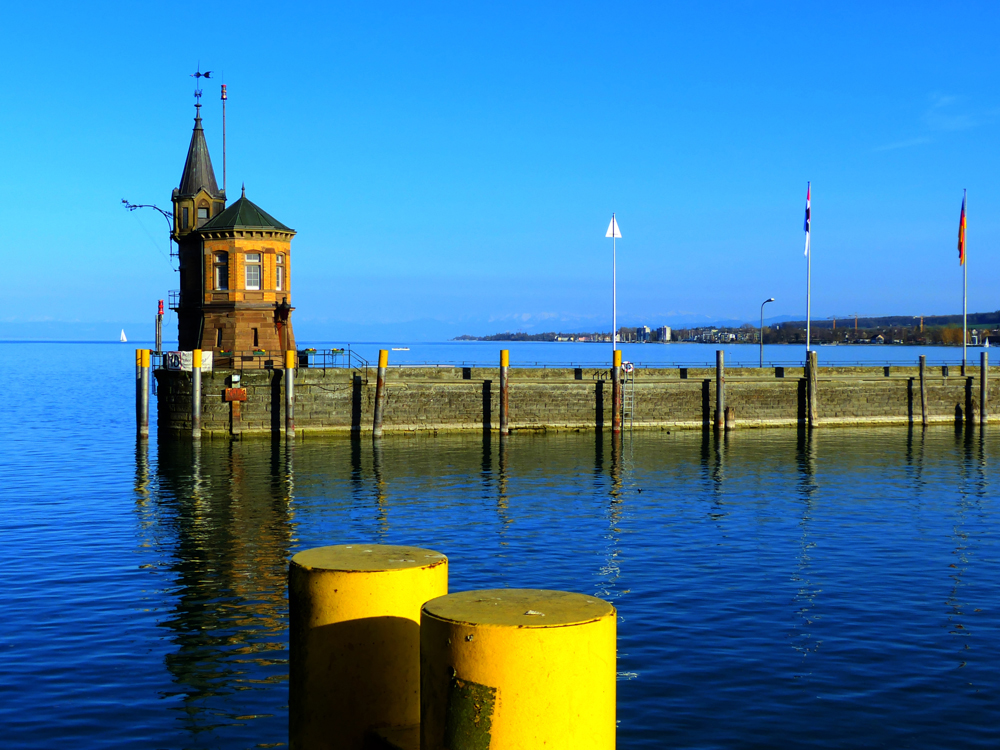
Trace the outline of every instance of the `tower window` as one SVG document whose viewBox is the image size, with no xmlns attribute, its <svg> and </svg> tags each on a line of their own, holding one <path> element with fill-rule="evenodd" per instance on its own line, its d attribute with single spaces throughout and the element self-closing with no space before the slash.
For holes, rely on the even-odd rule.
<svg viewBox="0 0 1000 750">
<path fill-rule="evenodd" d="M 247 253 L 245 256 L 245 279 L 246 283 L 245 288 L 248 290 L 259 290 L 261 287 L 261 253 Z"/>
<path fill-rule="evenodd" d="M 214 268 L 215 288 L 218 290 L 227 290 L 229 287 L 229 277 L 228 252 L 218 252 L 214 254 Z"/>
<path fill-rule="evenodd" d="M 253 340 L 253 345 L 255 349 L 259 347 L 259 343 L 258 328 L 252 328 Z"/>
<path fill-rule="evenodd" d="M 276 282 L 275 289 L 279 291 L 283 291 L 285 287 L 285 276 L 284 255 L 279 253 L 276 257 Z"/>
<path fill-rule="evenodd" d="M 182 229 L 187 229 L 189 226 L 190 220 L 188 207 L 184 207 L 182 210 Z"/>
<path fill-rule="evenodd" d="M 216 348 L 221 349 L 222 345 L 223 337 L 223 331 L 222 327 L 217 329 L 216 344 Z"/>
<path fill-rule="evenodd" d="M 197 210 L 198 227 L 202 226 L 209 218 L 209 207 L 199 207 Z"/>
</svg>

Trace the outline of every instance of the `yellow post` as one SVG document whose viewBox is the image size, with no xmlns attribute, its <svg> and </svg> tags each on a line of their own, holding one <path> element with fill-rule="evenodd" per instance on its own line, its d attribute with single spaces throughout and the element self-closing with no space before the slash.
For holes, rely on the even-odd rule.
<svg viewBox="0 0 1000 750">
<path fill-rule="evenodd" d="M 509 383 L 508 379 L 509 369 L 509 350 L 501 350 L 500 355 L 500 389 L 499 420 L 499 431 L 501 436 L 505 436 L 509 434 Z"/>
<path fill-rule="evenodd" d="M 385 399 L 385 383 L 386 371 L 388 360 L 388 350 L 379 350 L 376 389 L 373 419 L 373 437 L 378 438 L 382 436 L 383 432 L 383 422 Z"/>
<path fill-rule="evenodd" d="M 498 589 L 455 593 L 424 604 L 421 623 L 421 750 L 442 750 L 463 747 L 487 747 L 491 750 L 521 750 L 529 747 L 550 750 L 612 750 L 616 740 L 616 611 L 611 604 L 591 596 L 563 592 L 523 589 Z"/>
<path fill-rule="evenodd" d="M 613 353 L 612 382 L 612 401 L 613 405 L 612 424 L 612 430 L 613 434 L 621 433 L 622 411 L 623 404 L 622 399 L 621 374 L 622 356 L 621 350 L 616 349 Z"/>
<path fill-rule="evenodd" d="M 196 349 L 192 351 L 192 437 L 199 440 L 201 436 L 201 405 L 202 383 L 202 349 Z"/>
<path fill-rule="evenodd" d="M 137 367 L 136 388 L 137 430 L 138 436 L 143 439 L 148 438 L 149 430 L 150 351 L 146 349 L 136 350 L 136 363 Z"/>
<path fill-rule="evenodd" d="M 285 408 L 285 435 L 286 439 L 293 439 L 295 435 L 294 404 L 295 357 L 296 353 L 295 350 L 285 350 L 284 386 Z"/>
<path fill-rule="evenodd" d="M 414 547 L 357 544 L 323 547 L 300 552 L 291 559 L 289 571 L 290 648 L 289 742 L 291 750 L 321 748 L 360 750 L 370 729 L 410 727 L 414 733 L 420 717 L 420 608 L 427 600 L 447 594 L 448 560 L 442 553 Z"/>
</svg>

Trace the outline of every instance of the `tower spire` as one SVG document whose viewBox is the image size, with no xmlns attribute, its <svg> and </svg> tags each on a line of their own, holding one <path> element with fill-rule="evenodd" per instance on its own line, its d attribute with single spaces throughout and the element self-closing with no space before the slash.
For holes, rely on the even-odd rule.
<svg viewBox="0 0 1000 750">
<path fill-rule="evenodd" d="M 203 189 L 214 198 L 222 198 L 225 192 L 219 190 L 204 134 L 200 110 L 202 106 L 200 100 L 202 93 L 199 83 L 201 78 L 210 78 L 212 71 L 200 72 L 200 64 L 197 72 L 190 77 L 196 77 L 195 100 L 195 118 L 193 132 L 178 191 L 178 195 L 193 195 Z"/>
</svg>

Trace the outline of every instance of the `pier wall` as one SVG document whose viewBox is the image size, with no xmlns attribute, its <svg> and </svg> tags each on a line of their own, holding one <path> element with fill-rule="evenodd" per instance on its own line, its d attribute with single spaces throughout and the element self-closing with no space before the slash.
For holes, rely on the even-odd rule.
<svg viewBox="0 0 1000 750">
<path fill-rule="evenodd" d="M 386 374 L 385 431 L 497 430 L 499 426 L 499 368 L 426 367 L 389 367 Z M 510 430 L 611 429 L 611 395 L 610 369 L 574 368 L 510 369 Z M 922 421 L 918 367 L 819 367 L 816 398 L 820 425 L 904 424 Z M 298 434 L 372 432 L 375 395 L 375 370 L 299 368 L 295 376 L 295 421 Z M 637 369 L 634 379 L 634 409 L 624 425 L 655 429 L 698 429 L 712 426 L 716 384 L 714 368 Z M 203 373 L 201 421 L 203 435 L 273 435 L 285 429 L 282 370 L 242 371 L 239 386 L 246 389 L 248 399 L 240 405 L 238 418 L 233 418 L 233 406 L 223 399 L 232 371 Z M 735 410 L 736 428 L 794 426 L 807 422 L 807 380 L 803 368 L 732 368 L 725 372 L 725 403 Z M 940 368 L 929 368 L 926 379 L 929 421 L 943 423 L 970 416 L 979 421 L 979 370 L 970 366 L 962 377 L 954 366 L 946 377 Z M 158 429 L 168 432 L 189 433 L 191 428 L 191 373 L 156 370 Z M 1000 377 L 989 381 L 989 403 L 1000 407 Z M 626 386 L 626 411 L 630 405 Z"/>
</svg>

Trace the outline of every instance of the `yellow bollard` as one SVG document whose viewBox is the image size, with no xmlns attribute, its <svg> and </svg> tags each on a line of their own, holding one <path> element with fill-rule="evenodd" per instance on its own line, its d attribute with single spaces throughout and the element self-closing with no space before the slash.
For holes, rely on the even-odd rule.
<svg viewBox="0 0 1000 750">
<path fill-rule="evenodd" d="M 421 620 L 421 750 L 449 750 L 462 747 L 507 750 L 542 748 L 549 750 L 612 750 L 616 742 L 616 611 L 612 605 L 594 597 L 565 592 L 523 589 L 497 589 L 456 593 L 425 603 Z"/>
<path fill-rule="evenodd" d="M 323 547 L 300 552 L 291 559 L 289 571 L 290 650 L 289 741 L 292 750 L 322 748 L 360 750 L 370 729 L 416 727 L 420 714 L 419 635 L 420 607 L 429 600 L 447 594 L 448 560 L 442 553 L 414 547 L 357 544 Z"/>
</svg>

